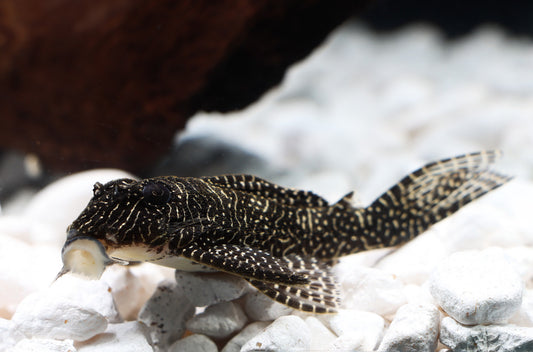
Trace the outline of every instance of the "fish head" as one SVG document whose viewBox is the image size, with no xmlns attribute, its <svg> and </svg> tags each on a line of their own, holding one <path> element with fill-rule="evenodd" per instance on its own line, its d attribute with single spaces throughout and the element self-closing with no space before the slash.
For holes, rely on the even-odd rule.
<svg viewBox="0 0 533 352">
<path fill-rule="evenodd" d="M 62 251 L 64 270 L 71 271 L 76 271 L 91 277 L 100 276 L 106 266 L 114 261 L 123 264 L 128 262 L 145 261 L 152 257 L 145 252 L 153 250 L 157 251 L 167 244 L 172 235 L 181 229 L 178 208 L 187 208 L 182 202 L 185 198 L 183 189 L 177 187 L 170 177 L 159 177 L 143 180 L 137 180 L 124 178 L 112 181 L 105 184 L 96 183 L 93 190 L 93 196 L 88 205 L 67 229 L 67 238 Z M 112 253 L 126 253 L 130 254 L 126 257 L 115 257 Z"/>
</svg>

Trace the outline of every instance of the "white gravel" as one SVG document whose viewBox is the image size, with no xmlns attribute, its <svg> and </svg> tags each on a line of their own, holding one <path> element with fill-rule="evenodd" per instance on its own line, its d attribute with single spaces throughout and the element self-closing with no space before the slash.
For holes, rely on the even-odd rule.
<svg viewBox="0 0 533 352">
<path fill-rule="evenodd" d="M 247 318 L 243 310 L 238 304 L 231 302 L 223 302 L 210 306 L 203 312 L 191 318 L 186 325 L 187 329 L 194 333 L 203 334 L 215 338 L 225 338 L 236 332 L 240 331 L 245 325 L 247 321 Z"/>
<path fill-rule="evenodd" d="M 436 306 L 429 304 L 416 304 L 410 303 L 399 308 L 379 347 L 378 352 L 434 352 L 437 346 L 439 330 L 440 318 L 439 310 Z"/>
<path fill-rule="evenodd" d="M 431 277 L 429 282 L 430 292 L 444 311 L 460 323 L 469 325 L 502 323 L 515 314 L 521 305 L 524 284 L 518 272 L 501 251 L 497 250 L 487 249 L 482 251 L 467 251 L 454 253 L 440 264 Z"/>
<path fill-rule="evenodd" d="M 450 315 L 441 320 L 439 349 L 483 351 L 533 350 L 533 228 L 531 224 L 533 187 L 533 43 L 510 38 L 495 28 L 482 29 L 459 41 L 445 42 L 435 31 L 418 25 L 391 35 L 376 35 L 350 23 L 338 30 L 306 60 L 290 69 L 283 84 L 247 109 L 229 115 L 199 113 L 179 136 L 180 141 L 201 137 L 219 140 L 258 155 L 268 166 L 263 170 L 282 170 L 263 176 L 283 185 L 309 189 L 333 201 L 354 189 L 362 205 L 368 204 L 407 173 L 430 161 L 471 151 L 496 148 L 505 151 L 498 169 L 517 177 L 512 182 L 438 224 L 418 238 L 396 250 L 363 253 L 344 258 L 336 268 L 344 298 L 340 314 L 311 317 L 271 301 L 231 277 L 215 274 L 207 277 L 177 273 L 178 285 L 173 271 L 149 265 L 107 269 L 100 282 L 81 283 L 69 275 L 50 286 L 61 266 L 61 249 L 67 226 L 88 202 L 94 182 L 129 176 L 120 170 L 93 170 L 60 179 L 18 206 L 1 205 L 0 228 L 0 350 L 81 351 L 116 350 L 131 342 L 133 351 L 178 350 L 197 345 L 211 352 L 222 346 L 223 351 L 285 350 L 366 351 L 393 349 L 411 341 L 423 351 L 434 348 L 435 311 L 417 312 L 416 305 L 435 305 Z M 195 334 L 181 339 L 187 325 L 197 331 L 225 337 L 229 342 L 217 340 L 218 347 L 206 336 Z M 206 323 L 219 304 L 236 314 L 218 314 L 218 325 Z M 231 329 L 223 325 L 234 318 Z"/>
<path fill-rule="evenodd" d="M 468 326 L 461 325 L 450 317 L 446 317 L 441 321 L 440 339 L 442 343 L 448 346 L 454 351 L 464 351 L 479 352 L 492 351 L 496 352 L 517 351 L 533 351 L 533 328 L 527 327 L 521 327 L 509 324 L 484 325 Z"/>
</svg>

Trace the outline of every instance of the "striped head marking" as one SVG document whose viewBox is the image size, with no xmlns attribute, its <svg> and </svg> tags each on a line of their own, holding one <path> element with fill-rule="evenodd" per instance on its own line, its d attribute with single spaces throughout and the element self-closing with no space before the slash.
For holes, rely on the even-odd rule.
<svg viewBox="0 0 533 352">
<path fill-rule="evenodd" d="M 178 218 L 181 213 L 175 209 L 186 206 L 184 193 L 185 189 L 176 184 L 170 177 L 158 177 L 138 181 L 131 179 L 121 179 L 112 181 L 105 184 L 96 183 L 93 190 L 94 194 L 88 205 L 74 222 L 68 228 L 68 240 L 77 237 L 89 237 L 99 240 L 107 250 L 108 248 L 132 245 L 139 245 L 154 247 L 164 244 L 168 239 L 169 233 L 175 233 L 179 226 Z"/>
</svg>

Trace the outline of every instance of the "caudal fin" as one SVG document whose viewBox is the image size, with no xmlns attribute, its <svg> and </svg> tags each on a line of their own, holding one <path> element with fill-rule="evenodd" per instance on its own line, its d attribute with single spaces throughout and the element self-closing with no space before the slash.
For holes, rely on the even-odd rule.
<svg viewBox="0 0 533 352">
<path fill-rule="evenodd" d="M 364 211 L 365 224 L 363 227 L 369 235 L 368 241 L 375 243 L 375 247 L 385 247 L 398 245 L 406 242 L 428 229 L 432 225 L 456 212 L 460 208 L 490 191 L 499 187 L 509 181 L 511 177 L 489 170 L 489 166 L 497 160 L 502 154 L 498 151 L 482 151 L 433 162 L 411 173 L 377 199 L 368 207 Z"/>
</svg>

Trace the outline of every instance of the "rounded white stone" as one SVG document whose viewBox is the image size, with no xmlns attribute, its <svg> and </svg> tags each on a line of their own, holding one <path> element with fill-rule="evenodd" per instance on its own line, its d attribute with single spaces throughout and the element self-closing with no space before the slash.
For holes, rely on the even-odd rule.
<svg viewBox="0 0 533 352">
<path fill-rule="evenodd" d="M 144 324 L 135 321 L 116 324 L 109 324 L 108 327 L 104 333 L 96 336 L 89 341 L 77 344 L 78 352 L 112 352 L 116 351 L 141 352 L 153 352 L 153 349 L 149 342 L 148 329 Z"/>
<path fill-rule="evenodd" d="M 439 309 L 435 306 L 430 304 L 420 304 L 410 303 L 399 308 L 393 320 L 383 338 L 378 350 L 380 352 L 394 351 L 413 352 L 434 352 L 437 346 L 438 340 L 440 317 Z"/>
<path fill-rule="evenodd" d="M 254 322 L 248 325 L 237 334 L 229 341 L 227 343 L 221 351 L 222 352 L 239 352 L 244 344 L 258 334 L 264 330 L 271 323 L 269 322 L 257 321 L 259 322 Z"/>
<path fill-rule="evenodd" d="M 75 348 L 72 340 L 59 340 L 53 339 L 35 338 L 30 339 L 24 339 L 18 342 L 13 348 L 9 349 L 9 352 L 74 352 L 79 351 Z"/>
<path fill-rule="evenodd" d="M 195 316 L 189 320 L 186 324 L 187 329 L 194 333 L 204 334 L 210 337 L 219 338 L 223 338 L 227 337 L 233 333 L 242 329 L 247 321 L 247 317 L 240 306 L 233 302 L 222 302 L 217 304 L 207 307 L 204 312 Z"/>
<path fill-rule="evenodd" d="M 47 296 L 52 297 L 56 300 L 61 300 L 74 302 L 86 308 L 92 309 L 102 315 L 111 323 L 117 323 L 122 321 L 122 317 L 119 314 L 116 308 L 111 289 L 107 283 L 101 280 L 88 280 L 82 276 L 66 274 L 54 281 L 47 291 Z"/>
<path fill-rule="evenodd" d="M 174 273 L 174 269 L 147 263 L 143 263 L 138 265 L 129 266 L 113 265 L 107 268 L 102 275 L 101 280 L 107 283 L 111 289 L 112 294 L 118 311 L 123 319 L 128 321 L 136 319 L 141 308 L 156 290 L 158 283 L 166 279 L 173 279 Z"/>
<path fill-rule="evenodd" d="M 193 334 L 177 341 L 169 347 L 168 352 L 218 352 L 218 349 L 215 343 L 205 335 L 197 334 Z"/>
<path fill-rule="evenodd" d="M 383 318 L 375 313 L 363 311 L 341 309 L 337 314 L 325 315 L 318 316 L 318 318 L 324 322 L 326 326 L 330 328 L 338 337 L 342 337 L 341 341 L 335 342 L 335 345 L 351 346 L 354 345 L 363 350 L 374 350 L 379 344 L 384 333 L 385 322 Z"/>
<path fill-rule="evenodd" d="M 432 275 L 429 284 L 430 292 L 444 311 L 458 321 L 464 324 L 481 324 L 500 323 L 511 317 L 520 308 L 524 286 L 521 278 L 514 267 L 499 250 L 488 249 L 483 251 L 467 251 L 454 253 L 444 261 Z"/>
<path fill-rule="evenodd" d="M 7 318 L 11 318 L 18 305 L 27 295 L 40 289 L 46 289 L 54 279 L 61 267 L 61 262 L 60 249 L 47 245 L 31 245 L 26 242 L 0 232 L 0 288 L 0 317 Z M 0 216 L 0 224 L 4 218 Z"/>
<path fill-rule="evenodd" d="M 176 281 L 183 287 L 183 291 L 191 302 L 197 307 L 206 306 L 222 302 L 229 301 L 239 298 L 249 289 L 248 283 L 240 277 L 224 273 L 202 273 L 188 272 L 176 270 Z"/>
<path fill-rule="evenodd" d="M 10 348 L 14 346 L 18 342 L 26 337 L 20 332 L 14 329 L 14 323 L 10 320 L 0 318 L 0 351 L 6 351 Z"/>
<path fill-rule="evenodd" d="M 294 309 L 275 301 L 267 296 L 256 290 L 245 295 L 244 304 L 245 313 L 253 320 L 260 321 L 272 321 L 282 316 L 289 315 Z"/>
<path fill-rule="evenodd" d="M 494 351 L 533 351 L 533 328 L 529 327 L 519 327 L 508 324 L 482 325 L 466 326 L 460 324 L 450 317 L 446 317 L 441 321 L 440 334 L 440 342 L 448 347 L 453 351 L 471 351 L 475 352 Z"/>
<path fill-rule="evenodd" d="M 325 351 L 329 345 L 333 343 L 337 337 L 332 331 L 323 324 L 320 320 L 312 316 L 305 319 L 305 322 L 308 326 L 310 330 L 311 335 L 310 348 L 311 351 Z"/>
<path fill-rule="evenodd" d="M 289 316 L 284 316 L 277 319 L 260 333 L 244 344 L 240 352 L 263 351 L 271 352 L 278 351 L 306 351 L 310 349 L 311 334 L 308 325 L 299 317 L 293 315 Z"/>
<path fill-rule="evenodd" d="M 84 341 L 104 331 L 107 326 L 107 321 L 104 316 L 100 314 L 93 309 L 84 307 L 78 304 L 74 305 L 70 302 L 52 301 L 48 299 L 40 297 L 36 292 L 26 297 L 20 304 L 12 319 L 15 325 L 15 329 L 29 338 L 71 339 L 78 341 Z"/>
<path fill-rule="evenodd" d="M 522 304 L 520 308 L 508 321 L 508 323 L 513 324 L 518 326 L 529 327 L 533 327 L 533 290 L 529 289 L 525 289 L 522 300 Z"/>
<path fill-rule="evenodd" d="M 114 322 L 121 320 L 115 308 L 112 296 L 108 287 L 104 282 L 87 280 L 71 275 L 64 275 L 47 288 L 40 290 L 29 295 L 20 303 L 12 319 L 18 330 L 28 337 L 71 339 L 78 341 L 84 341 L 105 330 L 109 321 Z"/>
<path fill-rule="evenodd" d="M 159 349 L 164 350 L 182 336 L 185 331 L 185 327 L 186 321 L 192 317 L 195 311 L 194 307 L 188 300 L 180 287 L 174 281 L 166 280 L 159 284 L 156 290 L 150 298 L 141 309 L 138 319 L 148 327 L 150 336 L 153 346 Z"/>
<path fill-rule="evenodd" d="M 349 265 L 341 261 L 339 264 L 335 266 L 334 271 L 340 283 L 340 287 L 342 300 L 342 307 L 346 309 L 370 311 L 382 315 L 392 314 L 402 305 L 406 303 L 406 298 L 403 289 L 403 283 L 394 276 L 381 270 L 360 266 L 355 266 Z"/>
</svg>

